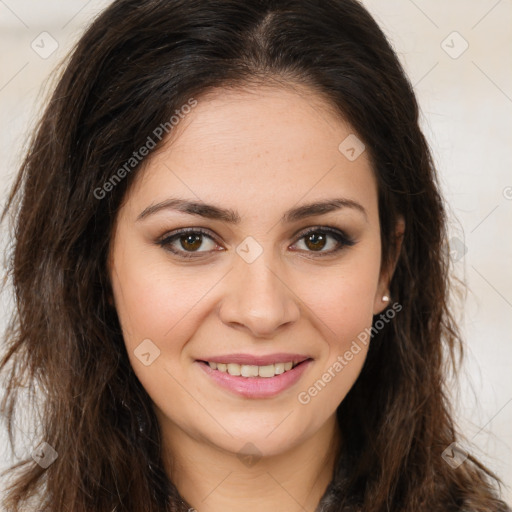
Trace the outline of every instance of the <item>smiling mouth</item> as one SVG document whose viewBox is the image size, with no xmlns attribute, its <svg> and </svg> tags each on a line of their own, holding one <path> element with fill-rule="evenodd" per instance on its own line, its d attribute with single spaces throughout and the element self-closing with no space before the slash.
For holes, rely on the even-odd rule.
<svg viewBox="0 0 512 512">
<path fill-rule="evenodd" d="M 306 359 L 300 362 L 294 361 L 281 363 L 277 363 L 261 366 L 232 363 L 222 363 L 203 361 L 198 361 L 208 366 L 213 370 L 235 376 L 250 378 L 258 377 L 263 378 L 270 378 L 287 372 L 291 370 L 310 359 Z"/>
</svg>

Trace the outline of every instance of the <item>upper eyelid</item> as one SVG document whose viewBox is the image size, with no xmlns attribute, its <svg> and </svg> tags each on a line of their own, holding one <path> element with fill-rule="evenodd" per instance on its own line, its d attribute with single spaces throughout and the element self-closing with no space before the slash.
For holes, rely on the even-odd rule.
<svg viewBox="0 0 512 512">
<path fill-rule="evenodd" d="M 348 236 L 342 229 L 330 226 L 325 226 L 318 225 L 298 230 L 293 236 L 293 238 L 298 237 L 303 237 L 311 232 L 320 231 L 324 231 L 327 233 L 331 233 L 335 232 L 336 233 L 344 236 L 348 238 Z"/>
</svg>

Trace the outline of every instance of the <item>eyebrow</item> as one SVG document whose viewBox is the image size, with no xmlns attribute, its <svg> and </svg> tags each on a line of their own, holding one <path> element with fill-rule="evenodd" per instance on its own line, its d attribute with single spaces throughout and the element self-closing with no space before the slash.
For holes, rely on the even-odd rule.
<svg viewBox="0 0 512 512">
<path fill-rule="evenodd" d="M 142 211 L 137 218 L 137 222 L 163 210 L 172 210 L 209 219 L 223 221 L 235 225 L 241 223 L 241 217 L 236 211 L 201 202 L 187 200 L 176 198 L 170 198 L 159 203 L 149 206 Z M 368 220 L 365 208 L 359 203 L 353 200 L 346 198 L 334 198 L 326 200 L 310 203 L 293 208 L 284 213 L 281 219 L 281 223 L 292 223 L 309 217 L 321 215 L 346 208 L 358 211 Z"/>
</svg>

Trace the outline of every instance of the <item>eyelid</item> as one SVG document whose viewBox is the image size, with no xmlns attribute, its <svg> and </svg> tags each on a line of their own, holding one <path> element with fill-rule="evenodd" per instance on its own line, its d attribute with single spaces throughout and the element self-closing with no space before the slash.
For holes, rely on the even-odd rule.
<svg viewBox="0 0 512 512">
<path fill-rule="evenodd" d="M 188 228 L 181 228 L 165 234 L 157 239 L 156 243 L 163 248 L 170 246 L 172 239 L 177 239 L 180 235 L 193 234 L 200 234 L 209 238 L 218 245 L 220 245 L 216 236 L 211 231 L 204 228 L 194 227 L 190 227 Z M 203 251 L 189 252 L 181 250 L 177 251 L 169 248 L 168 251 L 181 257 L 186 259 L 197 258 L 201 257 L 201 255 L 210 254 L 214 251 Z"/>
<path fill-rule="evenodd" d="M 308 227 L 301 230 L 292 237 L 296 239 L 291 246 L 296 244 L 310 233 L 314 233 L 321 232 L 332 236 L 340 245 L 335 249 L 328 251 L 304 251 L 310 253 L 315 257 L 327 256 L 336 254 L 346 246 L 351 246 L 355 245 L 356 241 L 342 230 L 334 227 L 317 225 Z M 209 238 L 220 246 L 216 236 L 208 229 L 197 227 L 189 227 L 175 230 L 160 237 L 156 243 L 162 247 L 168 246 L 173 240 L 181 235 L 185 235 L 190 233 L 203 235 Z M 177 251 L 170 249 L 166 249 L 184 259 L 199 258 L 205 255 L 210 255 L 216 250 L 210 251 L 197 251 L 193 252 L 181 250 Z"/>
<path fill-rule="evenodd" d="M 332 236 L 339 243 L 338 247 L 329 251 L 304 251 L 307 255 L 311 254 L 314 258 L 332 256 L 338 253 L 346 247 L 352 246 L 356 244 L 356 240 L 350 236 L 343 230 L 334 227 L 317 225 L 300 230 L 299 232 L 294 235 L 295 241 L 292 246 L 296 244 L 305 237 L 311 233 L 316 233 L 321 232 Z"/>
<path fill-rule="evenodd" d="M 326 225 L 315 225 L 298 231 L 298 232 L 293 235 L 293 238 L 297 238 L 297 241 L 307 235 L 313 232 L 322 232 L 337 235 L 343 238 L 348 242 L 354 242 L 354 240 L 346 233 L 341 229 Z"/>
</svg>

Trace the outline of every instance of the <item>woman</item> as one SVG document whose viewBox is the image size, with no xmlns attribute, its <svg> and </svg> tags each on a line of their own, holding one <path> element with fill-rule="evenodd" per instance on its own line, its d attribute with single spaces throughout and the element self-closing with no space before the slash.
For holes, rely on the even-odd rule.
<svg viewBox="0 0 512 512">
<path fill-rule="evenodd" d="M 506 511 L 495 490 L 496 477 L 461 447 L 445 395 L 445 348 L 454 367 L 461 339 L 447 305 L 448 289 L 445 213 L 429 149 L 418 125 L 418 108 L 412 88 L 383 33 L 362 6 L 354 0 L 163 1 L 117 0 L 95 20 L 76 46 L 36 132 L 5 211 L 16 213 L 12 276 L 18 303 L 0 369 L 9 382 L 3 403 L 11 424 L 20 387 L 44 391 L 40 438 L 29 459 L 20 463 L 3 505 L 8 512 L 27 509 L 27 503 L 39 495 L 37 507 L 59 512 L 268 510 L 349 511 Z"/>
</svg>

